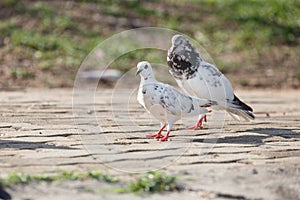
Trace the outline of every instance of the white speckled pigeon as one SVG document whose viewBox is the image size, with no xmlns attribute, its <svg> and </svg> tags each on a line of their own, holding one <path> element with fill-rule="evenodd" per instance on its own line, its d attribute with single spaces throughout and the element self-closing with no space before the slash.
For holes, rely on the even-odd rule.
<svg viewBox="0 0 300 200">
<path fill-rule="evenodd" d="M 162 141 L 168 140 L 168 137 L 172 128 L 174 122 L 175 122 L 184 116 L 195 116 L 200 114 L 204 114 L 208 112 L 207 107 L 210 107 L 212 105 L 216 105 L 215 101 L 201 99 L 188 96 L 180 92 L 172 86 L 156 81 L 150 63 L 145 61 L 138 62 L 136 75 L 141 75 L 141 80 L 138 92 L 138 102 L 161 123 L 161 129 L 156 133 L 147 135 L 147 137 L 153 137 Z M 167 125 L 167 133 L 164 137 L 161 133 Z"/>
</svg>

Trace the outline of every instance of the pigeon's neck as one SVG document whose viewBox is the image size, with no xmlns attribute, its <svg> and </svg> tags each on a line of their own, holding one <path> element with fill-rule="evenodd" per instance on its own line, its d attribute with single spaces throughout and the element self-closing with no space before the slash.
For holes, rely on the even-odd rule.
<svg viewBox="0 0 300 200">
<path fill-rule="evenodd" d="M 141 78 L 141 82 L 145 83 L 148 82 L 156 82 L 156 80 L 153 74 L 149 74 L 148 76 L 142 76 Z"/>
<path fill-rule="evenodd" d="M 155 76 L 146 76 L 148 77 L 143 77 L 142 81 L 143 80 L 146 82 L 151 82 L 156 81 L 154 77 Z"/>
</svg>

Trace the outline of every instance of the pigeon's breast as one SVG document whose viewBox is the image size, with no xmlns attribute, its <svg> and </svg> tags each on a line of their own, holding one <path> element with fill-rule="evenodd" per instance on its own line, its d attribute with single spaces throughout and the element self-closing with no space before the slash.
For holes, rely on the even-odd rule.
<svg viewBox="0 0 300 200">
<path fill-rule="evenodd" d="M 170 66 L 170 71 L 172 75 L 175 79 L 181 79 L 179 80 L 188 79 L 195 77 L 195 72 L 197 71 L 195 66 L 193 66 L 186 56 L 182 55 L 174 54 L 175 53 L 170 53 L 168 56 L 168 61 L 167 61 L 169 68 Z"/>
<path fill-rule="evenodd" d="M 157 119 L 160 121 L 167 122 L 168 117 L 168 113 L 166 109 L 161 105 L 161 96 L 165 88 L 158 84 L 145 84 L 140 92 L 143 98 L 144 106 L 147 110 L 149 112 Z"/>
</svg>

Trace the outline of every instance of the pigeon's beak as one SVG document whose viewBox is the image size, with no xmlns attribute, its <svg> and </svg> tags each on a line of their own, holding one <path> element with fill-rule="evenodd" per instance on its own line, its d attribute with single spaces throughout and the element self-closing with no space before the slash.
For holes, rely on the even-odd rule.
<svg viewBox="0 0 300 200">
<path fill-rule="evenodd" d="M 169 50 L 170 52 L 174 52 L 175 50 L 178 46 L 175 46 L 173 43 L 171 47 Z"/>
<path fill-rule="evenodd" d="M 136 72 L 136 76 L 140 74 L 142 71 L 142 69 L 138 69 Z"/>
</svg>

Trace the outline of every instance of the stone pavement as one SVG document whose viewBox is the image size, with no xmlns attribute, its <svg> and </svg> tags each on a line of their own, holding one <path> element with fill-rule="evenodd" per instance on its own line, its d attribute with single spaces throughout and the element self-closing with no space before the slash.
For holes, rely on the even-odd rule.
<svg viewBox="0 0 300 200">
<path fill-rule="evenodd" d="M 143 197 L 149 199 L 300 199 L 300 91 L 236 91 L 239 97 L 253 107 L 257 120 L 250 122 L 233 121 L 228 116 L 223 127 L 222 113 L 214 112 L 208 116 L 208 122 L 203 130 L 185 130 L 184 128 L 194 123 L 197 117 L 180 120 L 175 126 L 171 136 L 170 141 L 162 143 L 155 140 L 146 138 L 145 134 L 155 132 L 159 127 L 159 123 L 150 117 L 136 101 L 136 91 L 116 92 L 108 89 L 95 92 L 95 110 L 85 110 L 85 106 L 76 105 L 76 109 L 82 110 L 85 116 L 77 116 L 72 109 L 72 89 L 28 89 L 12 91 L 0 91 L 0 176 L 3 177 L 13 172 L 20 171 L 32 174 L 41 173 L 52 173 L 61 170 L 69 170 L 84 171 L 95 169 L 108 172 L 125 180 L 130 180 L 140 172 L 159 169 L 177 177 L 177 181 L 184 187 L 184 191 L 178 192 L 156 194 Z M 67 181 L 59 185 L 55 184 L 32 184 L 4 189 L 15 199 L 139 199 L 143 198 L 132 194 L 116 194 L 111 192 L 93 193 L 82 190 L 83 187 L 99 188 L 114 187 L 103 183 L 96 183 L 91 180 L 82 182 L 78 181 L 71 182 Z"/>
</svg>

